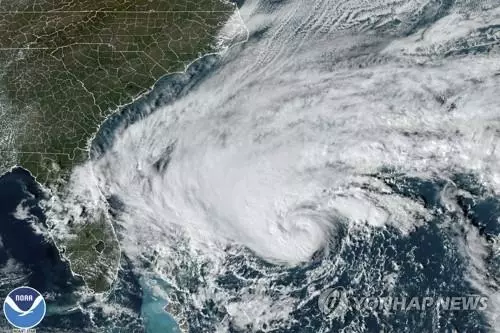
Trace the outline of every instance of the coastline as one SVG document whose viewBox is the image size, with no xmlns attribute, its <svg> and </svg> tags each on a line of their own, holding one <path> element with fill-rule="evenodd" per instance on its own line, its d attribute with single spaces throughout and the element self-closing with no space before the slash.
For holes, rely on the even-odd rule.
<svg viewBox="0 0 500 333">
<path fill-rule="evenodd" d="M 99 141 L 111 139 L 107 144 L 111 145 L 114 131 L 123 126 L 122 119 L 131 116 L 138 116 L 137 121 L 146 114 L 137 114 L 131 113 L 136 105 L 153 100 L 161 99 L 161 105 L 169 104 L 186 93 L 203 78 L 203 74 L 211 69 L 219 57 L 232 47 L 246 42 L 249 37 L 249 32 L 242 19 L 236 2 L 231 2 L 235 8 L 235 12 L 225 24 L 230 24 L 231 19 L 235 18 L 241 22 L 241 27 L 244 31 L 244 36 L 233 36 L 229 39 L 225 36 L 218 36 L 217 51 L 204 54 L 195 59 L 185 66 L 184 70 L 176 72 L 166 73 L 149 88 L 126 104 L 120 105 L 103 120 L 88 139 L 86 151 L 87 157 L 83 164 L 98 157 Z M 85 294 L 92 295 L 99 299 L 105 299 L 113 292 L 114 284 L 118 277 L 121 267 L 117 263 L 113 278 L 108 289 L 101 292 L 96 292 L 89 287 L 84 275 L 80 274 L 74 270 L 72 261 L 67 255 L 61 244 L 56 237 L 49 221 L 45 221 L 46 229 L 43 235 L 56 250 L 61 259 L 67 266 L 72 277 L 81 280 L 86 290 Z M 69 184 L 69 178 L 75 167 L 70 170 L 68 180 L 58 181 L 53 184 L 45 185 L 40 182 L 31 171 L 19 165 L 14 165 L 0 175 L 0 181 L 17 170 L 27 173 L 33 182 L 43 193 L 44 197 L 39 204 L 44 215 L 50 210 L 50 203 L 54 200 L 60 200 L 60 196 L 66 191 Z M 121 262 L 122 251 L 119 245 L 119 239 L 114 224 L 110 219 L 106 219 L 113 233 L 114 240 L 118 245 L 119 256 L 117 262 Z M 165 99 L 165 95 L 160 97 L 163 88 L 170 86 L 177 89 Z M 116 121 L 118 125 L 113 129 L 110 123 Z M 108 202 L 104 202 L 109 212 L 110 208 Z M 168 317 L 173 317 L 161 307 Z M 204 63 L 205 59 L 209 64 Z M 110 132 L 106 131 L 111 128 Z"/>
</svg>

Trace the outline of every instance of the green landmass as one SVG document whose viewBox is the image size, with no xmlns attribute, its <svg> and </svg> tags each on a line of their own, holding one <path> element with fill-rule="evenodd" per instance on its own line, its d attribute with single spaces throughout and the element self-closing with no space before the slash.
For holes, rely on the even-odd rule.
<svg viewBox="0 0 500 333">
<path fill-rule="evenodd" d="M 110 114 L 148 90 L 160 78 L 169 73 L 183 70 L 187 64 L 201 55 L 214 50 L 215 35 L 235 10 L 234 5 L 216 0 L 79 0 L 69 1 L 53 0 L 17 1 L 0 1 L 0 159 L 0 169 L 4 170 L 14 165 L 19 165 L 30 171 L 40 183 L 52 188 L 60 188 L 74 166 L 87 159 L 90 141 L 100 125 Z M 83 276 L 90 288 L 104 292 L 109 286 L 111 273 L 116 271 L 119 255 L 117 241 L 112 227 L 104 217 L 94 217 L 83 221 L 75 221 L 72 240 L 60 245 L 71 262 L 73 271 Z"/>
<path fill-rule="evenodd" d="M 161 77 L 168 73 L 182 70 L 186 64 L 202 54 L 212 50 L 214 36 L 234 10 L 233 6 L 217 0 L 208 0 L 195 2 L 175 0 L 116 0 L 94 1 L 37 1 L 29 5 L 23 5 L 24 1 L 0 2 L 0 62 L 3 66 L 0 81 L 0 93 L 4 102 L 2 108 L 14 119 L 22 119 L 13 136 L 10 149 L 16 153 L 19 165 L 25 167 L 42 183 L 49 183 L 63 176 L 76 164 L 86 159 L 89 140 L 106 117 L 119 106 L 127 103 L 149 88 Z"/>
<path fill-rule="evenodd" d="M 90 288 L 96 292 L 106 291 L 114 280 L 120 258 L 120 249 L 118 241 L 115 236 L 111 223 L 107 220 L 105 215 L 103 214 L 97 216 L 91 217 L 92 221 L 87 221 L 83 224 L 76 224 L 73 228 L 74 237 L 64 242 L 65 256 L 70 261 L 72 270 L 84 278 Z"/>
</svg>

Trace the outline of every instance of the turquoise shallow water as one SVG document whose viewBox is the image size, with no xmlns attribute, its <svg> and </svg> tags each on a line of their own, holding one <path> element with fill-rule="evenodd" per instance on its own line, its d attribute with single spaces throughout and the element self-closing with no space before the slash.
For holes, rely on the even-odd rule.
<svg viewBox="0 0 500 333">
<path fill-rule="evenodd" d="M 156 333 L 160 332 L 167 333 L 179 333 L 181 332 L 174 318 L 164 310 L 164 309 L 167 304 L 167 300 L 164 299 L 155 294 L 151 286 L 163 287 L 161 281 L 156 280 L 147 282 L 141 279 L 140 283 L 143 290 L 143 301 L 141 309 L 141 315 L 144 321 L 145 328 L 147 333 Z"/>
</svg>

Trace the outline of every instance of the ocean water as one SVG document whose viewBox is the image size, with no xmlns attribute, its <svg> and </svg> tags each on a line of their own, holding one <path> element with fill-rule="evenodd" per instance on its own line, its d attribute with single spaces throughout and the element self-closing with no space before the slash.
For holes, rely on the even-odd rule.
<svg viewBox="0 0 500 333">
<path fill-rule="evenodd" d="M 136 333 L 149 332 L 141 319 L 141 308 L 143 304 L 142 290 L 136 277 L 132 274 L 126 256 L 122 260 L 122 268 L 113 289 L 103 301 L 85 293 L 84 282 L 80 277 L 72 274 L 68 262 L 63 259 L 46 231 L 45 215 L 38 203 L 47 196 L 28 172 L 20 168 L 14 169 L 0 177 L 0 293 L 5 296 L 13 289 L 23 285 L 32 287 L 40 291 L 46 300 L 47 308 L 46 317 L 37 328 L 37 332 L 132 332 Z M 2 331 L 11 327 L 2 315 L 0 321 Z M 114 314 L 106 313 L 105 306 L 120 309 Z M 145 300 L 151 301 L 147 293 Z"/>
<path fill-rule="evenodd" d="M 23 285 L 30 286 L 41 292 L 47 300 L 47 317 L 40 326 L 40 330 L 49 332 L 58 331 L 63 332 L 76 326 L 84 328 L 88 323 L 88 318 L 80 311 L 71 310 L 75 303 L 77 297 L 74 293 L 83 285 L 83 281 L 77 277 L 72 276 L 69 266 L 61 257 L 56 247 L 44 234 L 45 224 L 45 217 L 38 204 L 45 195 L 28 172 L 18 167 L 0 177 L 0 291 L 3 296 L 7 295 L 10 290 Z M 6 329 L 8 324 L 2 315 L 2 329 Z"/>
<path fill-rule="evenodd" d="M 169 290 L 164 281 L 152 279 L 140 282 L 125 261 L 116 286 L 109 298 L 109 304 L 122 310 L 126 304 L 138 314 L 134 322 L 127 318 L 106 318 L 106 314 L 100 313 L 99 306 L 94 308 L 93 324 L 87 313 L 70 308 L 79 301 L 84 305 L 76 294 L 83 284 L 79 278 L 71 276 L 67 263 L 62 260 L 55 247 L 37 228 L 44 229 L 44 216 L 36 202 L 44 195 L 27 171 L 14 169 L 0 178 L 1 218 L 0 232 L 2 243 L 0 258 L 1 290 L 5 295 L 11 289 L 21 285 L 29 285 L 40 291 L 46 296 L 48 307 L 47 317 L 37 330 L 41 332 L 91 332 L 103 330 L 109 332 L 180 332 L 174 319 L 164 311 L 168 301 L 156 290 Z M 456 229 L 449 225 L 444 226 L 447 216 L 437 214 L 430 222 L 418 228 L 408 236 L 402 237 L 397 229 L 389 228 L 374 231 L 370 238 L 370 242 L 366 242 L 366 234 L 360 234 L 358 239 L 341 248 L 337 247 L 332 252 L 331 257 L 342 257 L 347 267 L 340 273 L 331 271 L 331 277 L 314 287 L 321 289 L 335 279 L 335 285 L 354 289 L 361 294 L 379 288 L 383 290 L 381 275 L 399 272 L 392 293 L 411 296 L 420 294 L 456 296 L 471 294 L 476 292 L 464 276 L 468 264 L 459 254 L 459 245 L 454 241 Z M 481 311 L 463 313 L 457 312 L 446 312 L 439 315 L 415 312 L 393 314 L 382 318 L 374 314 L 360 318 L 356 312 L 348 313 L 340 322 L 331 324 L 331 332 L 341 329 L 350 321 L 363 320 L 367 332 L 381 332 L 388 329 L 400 332 L 414 332 L 415 328 L 436 332 L 452 331 L 491 332 L 490 327 Z M 473 193 L 478 197 L 458 198 L 456 202 L 463 207 L 463 213 L 470 217 L 470 225 L 488 239 L 500 236 L 500 229 L 497 219 L 500 212 L 500 203 L 497 197 L 486 196 L 483 189 L 469 177 L 457 174 L 456 179 L 464 189 Z M 403 195 L 423 201 L 428 209 L 437 210 L 442 209 L 439 197 L 447 183 L 400 178 L 391 185 Z M 321 328 L 322 320 L 314 298 L 292 313 L 298 320 L 284 330 L 279 328 L 278 332 L 316 332 Z M 274 283 L 278 286 L 296 286 L 299 298 L 308 273 L 323 262 L 332 259 L 327 256 L 290 270 Z M 242 288 L 242 277 L 255 278 L 261 273 L 251 269 L 243 257 L 234 257 L 234 263 L 239 269 L 219 276 L 219 288 Z M 31 214 L 26 214 L 27 220 L 20 220 L 13 215 L 21 208 Z M 192 327 L 192 332 L 204 332 L 209 328 L 202 325 Z M 203 323 L 203 319 L 194 314 L 191 321 Z M 341 239 L 347 237 L 344 230 L 335 235 Z M 358 276 L 362 273 L 369 273 L 360 282 Z M 2 320 L 3 329 L 9 326 Z M 242 332 L 238 328 L 229 331 Z M 94 302 L 88 299 L 87 306 Z"/>
<path fill-rule="evenodd" d="M 163 298 L 155 293 L 155 289 L 159 288 L 162 289 L 168 289 L 168 286 L 162 285 L 165 283 L 160 280 L 151 279 L 142 284 L 143 294 L 141 312 L 141 316 L 143 319 L 146 333 L 154 333 L 158 332 L 173 333 L 180 333 L 181 331 L 177 323 L 166 311 L 166 307 L 168 303 L 167 299 Z"/>
<path fill-rule="evenodd" d="M 86 294 L 83 281 L 80 277 L 72 275 L 68 263 L 62 258 L 47 232 L 46 217 L 38 202 L 49 198 L 28 172 L 21 168 L 16 168 L 0 177 L 0 267 L 0 290 L 5 296 L 10 290 L 22 285 L 28 285 L 40 291 L 44 296 L 48 305 L 46 319 L 36 328 L 40 332 L 69 332 L 152 333 L 156 332 L 171 333 L 180 332 L 177 323 L 166 311 L 167 300 L 158 296 L 154 289 L 155 284 L 163 282 L 150 278 L 146 282 L 133 272 L 133 268 L 126 255 L 122 256 L 121 268 L 116 282 L 103 301 Z M 102 125 L 92 144 L 91 159 L 98 159 L 113 143 L 114 136 L 132 124 L 146 117 L 158 107 L 169 103 L 185 95 L 203 79 L 216 63 L 217 56 L 208 56 L 195 63 L 186 72 L 167 76 L 158 82 L 152 91 L 112 116 Z M 111 197 L 108 200 L 114 214 L 119 214 L 120 204 Z M 2 315 L 0 323 L 3 329 L 10 327 Z"/>
<path fill-rule="evenodd" d="M 498 132 L 498 76 L 491 72 L 498 62 L 498 50 L 490 42 L 497 37 L 496 4 L 486 1 L 476 5 L 466 2 L 410 2 L 248 1 L 240 8 L 249 32 L 249 39 L 220 57 L 206 57 L 183 73 L 167 77 L 148 95 L 109 119 L 93 142 L 91 160 L 74 171 L 68 193 L 91 205 L 81 193 L 104 193 L 103 200 L 110 205 L 124 253 L 118 278 L 105 300 L 81 294 L 81 282 L 63 273 L 59 282 L 50 282 L 52 270 L 68 271 L 56 252 L 42 265 L 30 262 L 26 251 L 33 247 L 35 257 L 52 246 L 49 240 L 33 232 L 33 217 L 43 227 L 44 216 L 35 206 L 39 193 L 29 184 L 29 175 L 19 169 L 2 177 L 5 198 L 3 239 L 16 240 L 26 236 L 27 242 L 4 245 L 1 275 L 13 285 L 32 279 L 48 294 L 67 295 L 69 301 L 58 306 L 59 296 L 50 305 L 54 310 L 40 329 L 57 332 L 70 327 L 83 332 L 176 332 L 174 317 L 165 312 L 166 305 L 176 309 L 175 317 L 188 324 L 190 332 L 284 332 L 296 333 L 357 332 L 499 332 L 500 230 Z M 448 311 L 435 306 L 428 311 L 361 311 L 347 306 L 340 315 L 326 316 L 317 304 L 321 294 L 329 288 L 342 288 L 352 296 L 459 297 L 478 294 L 489 298 L 488 310 Z M 35 209 L 32 214 L 18 209 L 23 199 Z M 66 304 L 79 304 L 78 309 L 65 314 Z"/>
</svg>

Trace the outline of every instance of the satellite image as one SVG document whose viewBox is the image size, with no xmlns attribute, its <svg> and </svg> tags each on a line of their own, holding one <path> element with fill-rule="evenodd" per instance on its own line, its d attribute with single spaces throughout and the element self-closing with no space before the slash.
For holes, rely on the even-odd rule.
<svg viewBox="0 0 500 333">
<path fill-rule="evenodd" d="M 500 0 L 24 0 L 0 0 L 0 294 L 4 312 L 0 317 L 0 332 L 79 333 L 415 333 L 500 333 L 500 152 L 496 148 L 500 141 Z"/>
</svg>

